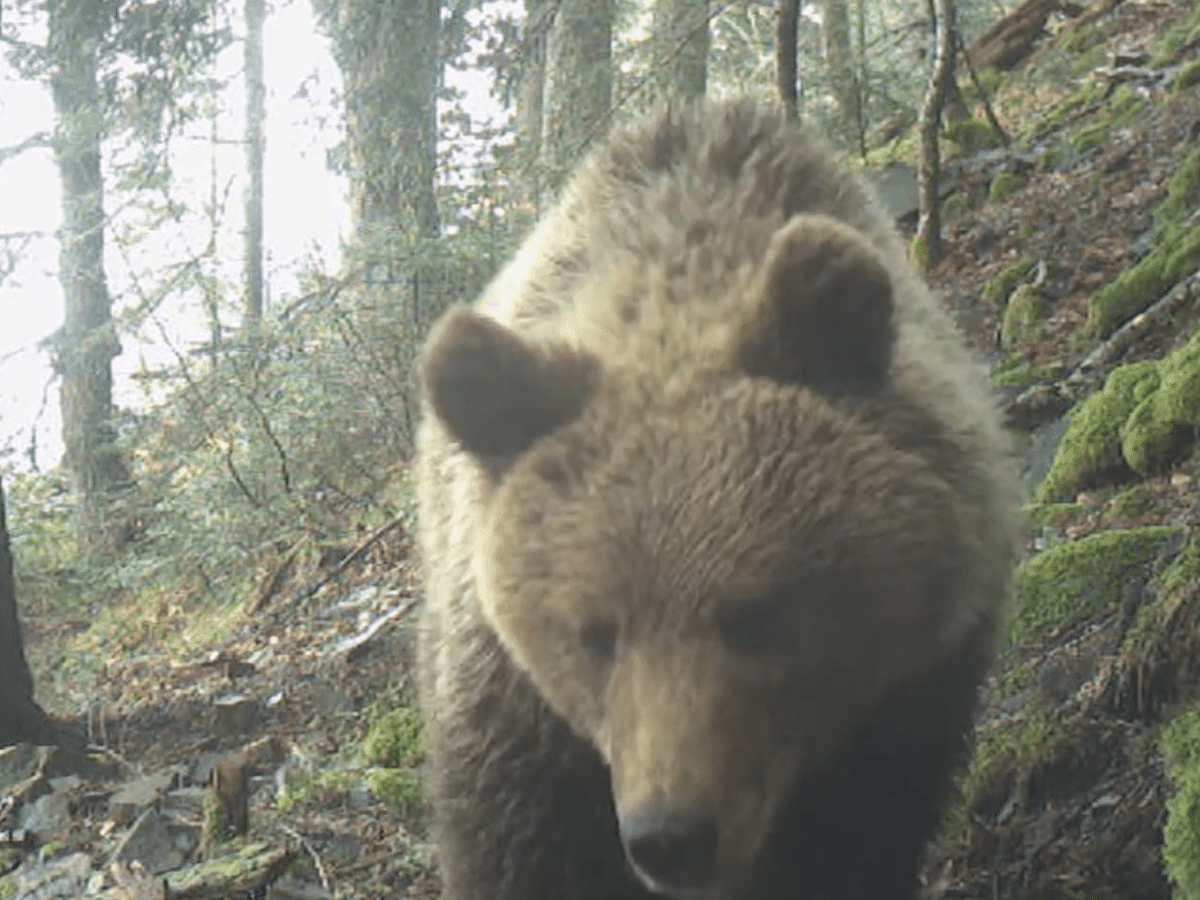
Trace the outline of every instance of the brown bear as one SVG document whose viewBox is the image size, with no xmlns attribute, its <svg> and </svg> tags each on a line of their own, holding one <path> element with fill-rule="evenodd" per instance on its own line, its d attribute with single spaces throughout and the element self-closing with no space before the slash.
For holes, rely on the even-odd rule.
<svg viewBox="0 0 1200 900">
<path fill-rule="evenodd" d="M 418 453 L 420 541 L 428 585 L 420 637 L 420 691 L 428 732 L 434 824 L 446 900 L 771 900 L 912 897 L 926 843 L 936 832 L 955 770 L 966 760 L 977 691 L 988 667 L 1014 555 L 1017 479 L 984 372 L 971 361 L 953 326 L 906 260 L 905 249 L 869 189 L 819 141 L 772 108 L 741 99 L 671 107 L 642 123 L 621 128 L 586 158 L 557 203 L 475 305 L 448 311 L 430 336 L 418 368 L 427 408 Z"/>
</svg>

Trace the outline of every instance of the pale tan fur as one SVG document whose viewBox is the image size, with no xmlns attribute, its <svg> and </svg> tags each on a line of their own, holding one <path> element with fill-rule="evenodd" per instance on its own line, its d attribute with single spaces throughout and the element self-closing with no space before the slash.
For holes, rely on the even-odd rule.
<svg viewBox="0 0 1200 900">
<path fill-rule="evenodd" d="M 478 716 L 481 694 L 505 689 L 513 660 L 550 704 L 610 764 L 618 813 L 666 792 L 698 798 L 723 811 L 721 857 L 731 894 L 798 773 L 822 764 L 890 688 L 925 677 L 975 634 L 990 633 L 1004 600 L 1015 549 L 1017 478 L 982 367 L 971 360 L 951 322 L 906 259 L 905 249 L 869 189 L 817 140 L 746 100 L 670 112 L 657 123 L 624 129 L 584 162 L 562 197 L 473 308 L 537 351 L 599 361 L 578 390 L 579 414 L 515 461 L 492 462 L 464 450 L 430 410 L 419 438 L 420 543 L 427 583 L 420 665 L 422 697 L 434 755 L 475 754 L 481 734 L 462 724 Z M 885 398 L 828 399 L 818 391 L 742 376 L 748 346 L 772 338 L 766 317 L 773 302 L 771 276 L 786 260 L 788 235 L 802 244 L 812 235 L 845 256 L 828 268 L 852 292 L 891 287 L 894 332 Z M 796 611 L 798 637 L 773 678 L 728 658 L 693 623 L 715 621 L 727 599 L 754 598 L 794 571 L 816 598 Z M 569 648 L 580 627 L 615 615 L 639 640 L 611 670 L 591 668 Z M 430 338 L 425 377 L 436 380 L 445 350 L 470 330 L 468 318 L 453 313 Z M 855 587 L 809 579 L 826 566 L 863 571 Z M 822 256 L 796 270 L 820 281 Z M 778 460 L 778 471 L 761 472 L 759 453 Z M 565 408 L 574 408 L 568 375 Z M 645 535 L 652 546 L 628 546 Z"/>
</svg>

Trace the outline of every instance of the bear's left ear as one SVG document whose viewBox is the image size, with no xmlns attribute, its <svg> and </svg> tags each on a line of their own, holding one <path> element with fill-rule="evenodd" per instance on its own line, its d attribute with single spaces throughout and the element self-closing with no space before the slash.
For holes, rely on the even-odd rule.
<svg viewBox="0 0 1200 900">
<path fill-rule="evenodd" d="M 740 349 L 740 363 L 747 374 L 805 386 L 832 395 L 876 393 L 886 387 L 894 339 L 892 280 L 880 256 L 859 231 L 824 215 L 798 215 L 787 221 L 773 237 L 768 248 L 760 289 L 758 314 L 745 333 Z"/>
<path fill-rule="evenodd" d="M 500 323 L 461 307 L 445 314 L 432 331 L 419 362 L 419 379 L 436 415 L 465 450 L 492 464 L 507 462 L 552 430 L 577 418 L 594 390 L 599 366 L 593 356 L 565 347 L 534 347 Z"/>
</svg>

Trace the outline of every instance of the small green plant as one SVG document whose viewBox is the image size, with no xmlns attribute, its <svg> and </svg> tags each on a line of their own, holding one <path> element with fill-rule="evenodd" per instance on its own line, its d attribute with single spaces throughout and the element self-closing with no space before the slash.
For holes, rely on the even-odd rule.
<svg viewBox="0 0 1200 900">
<path fill-rule="evenodd" d="M 413 815 L 422 812 L 426 805 L 422 784 L 419 778 L 409 770 L 393 768 L 371 768 L 365 774 L 365 781 L 368 789 L 373 796 L 396 807 L 404 815 Z"/>
<path fill-rule="evenodd" d="M 415 766 L 419 760 L 421 724 L 418 712 L 410 706 L 402 706 L 384 714 L 373 723 L 362 743 L 362 756 L 367 763 L 382 766 Z"/>
</svg>

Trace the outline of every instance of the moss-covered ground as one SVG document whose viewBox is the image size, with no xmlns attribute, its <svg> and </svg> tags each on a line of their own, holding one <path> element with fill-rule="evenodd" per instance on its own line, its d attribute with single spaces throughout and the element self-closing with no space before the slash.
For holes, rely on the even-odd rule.
<svg viewBox="0 0 1200 900">
<path fill-rule="evenodd" d="M 1105 531 L 1052 547 L 1034 556 L 1020 566 L 1015 574 L 1012 605 L 1007 634 L 1009 644 L 1015 644 L 1059 627 L 1068 625 L 1107 605 L 1120 602 L 1126 585 L 1146 572 L 1166 542 L 1182 534 L 1183 528 L 1172 526 L 1150 526 L 1142 528 Z"/>
</svg>

